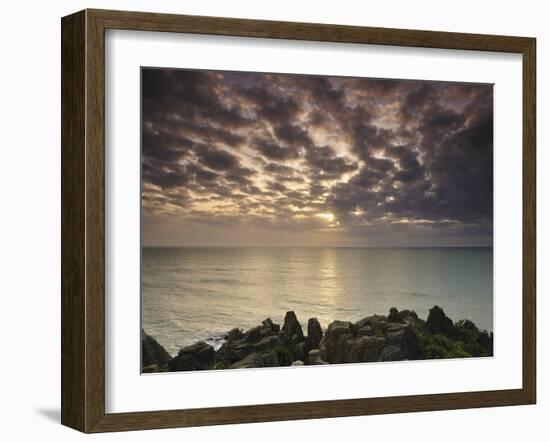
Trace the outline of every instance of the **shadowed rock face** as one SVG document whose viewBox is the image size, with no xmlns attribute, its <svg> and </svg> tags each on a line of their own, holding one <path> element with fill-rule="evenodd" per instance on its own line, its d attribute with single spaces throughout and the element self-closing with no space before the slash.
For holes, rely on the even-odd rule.
<svg viewBox="0 0 550 442">
<path fill-rule="evenodd" d="M 426 359 L 476 357 L 493 356 L 493 335 L 479 329 L 470 320 L 462 320 L 455 323 L 447 317 L 440 307 L 436 306 L 430 310 L 427 321 L 421 320 L 414 311 L 391 309 L 388 315 L 370 315 L 354 323 L 347 321 L 332 321 L 325 332 L 316 318 L 309 318 L 306 338 L 295 313 L 291 311 L 286 313 L 283 328 L 268 318 L 259 325 L 244 332 L 236 327 L 225 334 L 225 341 L 218 351 L 202 341 L 183 348 L 173 359 L 154 339 L 142 332 L 142 347 L 143 361 L 149 364 L 143 366 L 143 372 L 251 368 L 393 361 Z"/>
<path fill-rule="evenodd" d="M 284 320 L 284 324 L 282 330 L 286 333 L 288 337 L 291 341 L 296 343 L 300 342 L 304 340 L 304 336 L 302 328 L 296 316 L 295 312 L 291 311 L 286 313 Z"/>
<path fill-rule="evenodd" d="M 443 310 L 439 306 L 435 306 L 429 310 L 429 314 L 428 318 L 426 322 L 426 327 L 429 332 L 433 334 L 442 334 L 448 337 L 453 338 L 457 336 L 457 331 L 454 325 L 452 320 L 446 316 Z"/>
<path fill-rule="evenodd" d="M 320 324 L 317 318 L 310 318 L 308 321 L 307 334 L 306 343 L 306 347 L 308 350 L 317 349 L 319 348 L 320 343 L 323 336 L 323 332 Z"/>
<path fill-rule="evenodd" d="M 176 357 L 172 358 L 167 364 L 169 371 L 177 371 L 202 370 L 209 369 L 214 362 L 216 354 L 212 346 L 209 345 L 202 341 L 192 345 L 182 348 Z"/>
<path fill-rule="evenodd" d="M 147 334 L 141 329 L 141 350 L 142 368 L 153 366 L 160 366 L 170 360 L 171 358 L 170 354 L 165 350 L 163 346 L 158 343 L 155 339 Z"/>
</svg>

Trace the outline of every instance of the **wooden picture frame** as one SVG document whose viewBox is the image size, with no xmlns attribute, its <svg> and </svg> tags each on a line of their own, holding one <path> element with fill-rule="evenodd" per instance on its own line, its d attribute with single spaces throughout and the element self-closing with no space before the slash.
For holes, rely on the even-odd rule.
<svg viewBox="0 0 550 442">
<path fill-rule="evenodd" d="M 62 424 L 84 432 L 98 432 L 316 418 L 529 404 L 536 401 L 536 316 L 535 295 L 536 273 L 536 190 L 535 186 L 536 42 L 534 38 L 315 24 L 99 10 L 85 10 L 62 18 L 62 383 Z M 105 29 L 152 31 L 382 45 L 429 48 L 504 52 L 521 54 L 523 58 L 523 306 L 523 383 L 519 389 L 291 403 L 109 414 L 105 412 L 105 99 Z"/>
</svg>

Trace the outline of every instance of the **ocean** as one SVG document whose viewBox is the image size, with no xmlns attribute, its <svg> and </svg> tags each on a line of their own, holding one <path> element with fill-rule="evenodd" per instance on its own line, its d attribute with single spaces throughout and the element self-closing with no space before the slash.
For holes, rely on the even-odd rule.
<svg viewBox="0 0 550 442">
<path fill-rule="evenodd" d="M 437 304 L 454 320 L 469 318 L 480 328 L 493 332 L 493 248 L 255 248 L 143 247 L 142 252 L 141 312 L 143 329 L 160 343 L 174 356 L 181 347 L 203 339 L 217 347 L 225 333 L 235 327 L 249 329 L 268 317 L 281 325 L 286 311 L 294 310 L 304 329 L 309 317 L 317 317 L 324 329 L 335 319 L 355 321 L 372 314 L 387 314 L 391 307 L 414 310 L 425 320 L 430 308 Z"/>
</svg>

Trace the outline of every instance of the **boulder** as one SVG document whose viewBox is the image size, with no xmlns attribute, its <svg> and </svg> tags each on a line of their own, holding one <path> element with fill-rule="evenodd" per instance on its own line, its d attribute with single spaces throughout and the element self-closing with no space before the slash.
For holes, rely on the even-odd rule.
<svg viewBox="0 0 550 442">
<path fill-rule="evenodd" d="M 168 362 L 171 358 L 170 354 L 166 351 L 164 347 L 160 344 L 152 337 L 150 336 L 142 329 L 141 332 L 141 349 L 142 369 L 153 365 L 160 366 Z"/>
<path fill-rule="evenodd" d="M 249 368 L 255 368 L 264 367 L 264 363 L 262 357 L 259 353 L 252 353 L 247 356 L 241 360 L 231 365 L 230 368 L 234 369 Z"/>
<path fill-rule="evenodd" d="M 311 365 L 324 365 L 328 364 L 327 362 L 322 359 L 321 355 L 320 350 L 316 349 L 312 350 L 308 353 L 308 364 Z"/>
<path fill-rule="evenodd" d="M 306 342 L 305 341 L 299 343 L 295 345 L 294 350 L 294 354 L 293 359 L 298 360 L 305 360 L 307 357 L 307 353 L 308 349 L 306 347 Z"/>
<path fill-rule="evenodd" d="M 175 357 L 169 360 L 167 364 L 169 371 L 177 371 L 202 370 L 209 369 L 214 362 L 216 354 L 213 347 L 207 344 L 203 340 L 192 345 L 182 348 Z"/>
<path fill-rule="evenodd" d="M 266 318 L 263 322 L 262 320 L 262 325 L 264 328 L 268 328 L 272 333 L 277 334 L 280 330 L 280 325 L 273 323 L 273 322 L 270 318 Z"/>
<path fill-rule="evenodd" d="M 291 365 L 292 366 L 304 366 L 304 362 L 300 360 L 298 360 L 294 361 Z"/>
<path fill-rule="evenodd" d="M 390 322 L 396 322 L 399 320 L 398 315 L 399 315 L 399 311 L 394 307 L 393 306 L 390 310 L 387 320 Z"/>
<path fill-rule="evenodd" d="M 388 324 L 388 321 L 386 317 L 382 315 L 371 315 L 360 320 L 355 323 L 354 326 L 356 330 L 359 330 L 366 327 L 371 327 L 373 335 L 377 335 L 381 336 L 385 334 L 385 329 Z"/>
<path fill-rule="evenodd" d="M 218 350 L 216 354 L 216 359 L 223 364 L 228 365 L 232 364 L 242 359 L 252 351 L 251 349 L 253 344 L 248 343 L 243 339 L 238 340 L 226 341 Z"/>
<path fill-rule="evenodd" d="M 288 311 L 285 316 L 284 320 L 284 324 L 281 330 L 285 331 L 291 342 L 295 343 L 302 342 L 304 339 L 303 331 L 294 311 Z"/>
<path fill-rule="evenodd" d="M 264 337 L 265 333 L 266 332 L 262 333 L 262 326 L 261 325 L 254 327 L 245 332 L 244 337 L 243 335 L 243 340 L 248 343 L 253 343 L 257 342 Z"/>
<path fill-rule="evenodd" d="M 361 336 L 372 336 L 374 335 L 374 331 L 372 327 L 368 325 L 365 326 L 357 330 L 356 334 L 360 337 Z"/>
<path fill-rule="evenodd" d="M 285 331 L 284 330 L 280 330 L 277 334 L 283 345 L 286 345 L 290 343 L 290 341 L 289 337 Z"/>
<path fill-rule="evenodd" d="M 423 323 L 423 322 L 418 316 L 416 312 L 411 310 L 403 310 L 398 313 L 398 321 L 401 322 L 416 326 L 417 327 L 421 327 Z"/>
<path fill-rule="evenodd" d="M 272 351 L 261 355 L 262 362 L 264 367 L 276 367 L 280 365 L 279 362 L 277 354 Z"/>
<path fill-rule="evenodd" d="M 234 328 L 228 332 L 225 337 L 226 340 L 229 341 L 239 340 L 243 338 L 244 335 L 242 331 L 238 328 Z"/>
<path fill-rule="evenodd" d="M 333 364 L 336 363 L 340 363 L 344 362 L 345 356 L 345 342 L 353 338 L 353 327 L 351 322 L 343 321 L 333 321 L 328 327 L 326 332 L 320 342 L 320 353 L 322 360 L 326 361 Z"/>
<path fill-rule="evenodd" d="M 383 349 L 380 355 L 380 360 L 384 361 L 407 360 L 413 360 L 421 357 L 421 348 L 417 336 L 412 327 L 408 325 L 405 325 L 400 328 L 395 328 L 388 332 L 387 337 L 387 341 L 388 345 Z"/>
<path fill-rule="evenodd" d="M 428 318 L 426 322 L 426 328 L 430 333 L 435 334 L 442 334 L 452 339 L 457 338 L 457 330 L 453 323 L 453 321 L 445 315 L 444 310 L 437 306 L 435 306 L 429 310 L 429 314 Z"/>
<path fill-rule="evenodd" d="M 311 318 L 308 320 L 307 335 L 306 342 L 306 346 L 307 350 L 319 348 L 320 342 L 323 336 L 323 332 L 320 324 L 317 318 Z"/>
<path fill-rule="evenodd" d="M 262 353 L 270 350 L 276 347 L 281 345 L 281 341 L 277 336 L 271 335 L 272 336 L 267 336 L 263 338 L 259 341 L 251 346 L 251 350 L 254 352 L 258 352 Z"/>
<path fill-rule="evenodd" d="M 492 332 L 490 335 L 487 331 L 483 331 L 479 333 L 478 341 L 477 341 L 484 350 L 486 354 L 486 356 L 493 356 L 493 336 Z"/>
<path fill-rule="evenodd" d="M 385 337 L 375 336 L 363 336 L 353 339 L 351 339 L 345 342 L 343 361 L 341 362 L 349 363 L 372 362 L 378 361 L 382 350 L 388 341 Z"/>
</svg>

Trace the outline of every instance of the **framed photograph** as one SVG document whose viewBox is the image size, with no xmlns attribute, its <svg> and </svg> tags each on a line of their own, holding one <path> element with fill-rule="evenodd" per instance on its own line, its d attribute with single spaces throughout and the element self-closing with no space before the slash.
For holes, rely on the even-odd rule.
<svg viewBox="0 0 550 442">
<path fill-rule="evenodd" d="M 62 18 L 62 423 L 83 433 L 529 404 L 536 401 L 535 290 L 535 42 L 533 38 L 96 10 L 87 10 Z"/>
</svg>

